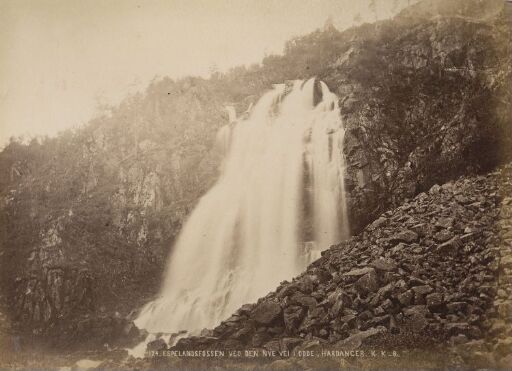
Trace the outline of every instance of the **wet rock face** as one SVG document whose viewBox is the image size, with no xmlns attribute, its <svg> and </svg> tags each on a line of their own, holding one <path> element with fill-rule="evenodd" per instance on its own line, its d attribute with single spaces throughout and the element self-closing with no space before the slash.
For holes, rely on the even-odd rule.
<svg viewBox="0 0 512 371">
<path fill-rule="evenodd" d="M 399 207 L 381 215 L 377 222 L 364 229 L 362 233 L 322 253 L 322 257 L 309 266 L 306 272 L 289 282 L 284 282 L 273 292 L 258 301 L 252 310 L 241 309 L 232 317 L 213 330 L 214 337 L 203 340 L 191 338 L 177 344 L 178 348 L 221 348 L 234 339 L 243 347 L 280 348 L 285 341 L 289 349 L 299 348 L 314 341 L 323 346 L 340 345 L 357 348 L 386 334 L 414 333 L 421 337 L 435 337 L 467 358 L 465 351 L 475 342 L 482 342 L 498 363 L 510 356 L 510 334 L 506 327 L 509 323 L 512 305 L 510 284 L 512 243 L 511 217 L 512 202 L 509 195 L 512 190 L 512 164 L 486 175 L 467 177 L 439 186 L 435 186 Z M 448 250 L 439 248 L 454 239 Z M 438 238 L 441 231 L 451 239 Z M 487 353 L 477 355 L 488 360 Z"/>
<path fill-rule="evenodd" d="M 37 333 L 41 333 L 48 327 L 54 326 L 57 322 L 80 313 L 91 313 L 95 308 L 92 277 L 87 270 L 82 270 L 58 268 L 51 268 L 46 270 L 46 274 L 41 277 L 33 277 L 17 280 L 16 294 L 14 298 L 15 302 L 14 308 L 17 316 L 15 319 L 30 327 Z"/>
<path fill-rule="evenodd" d="M 503 1 L 458 1 L 459 6 L 453 6 L 454 1 L 421 2 L 415 11 L 405 12 L 393 20 L 365 26 L 365 33 L 355 33 L 346 46 L 346 53 L 328 67 L 320 76 L 340 98 L 341 112 L 346 129 L 344 150 L 347 166 L 345 183 L 349 193 L 348 202 L 349 218 L 353 232 L 357 232 L 390 207 L 394 207 L 437 183 L 441 184 L 460 175 L 485 171 L 510 157 L 512 148 L 511 103 L 512 40 L 509 16 L 503 10 Z M 436 8 L 443 9 L 441 17 L 431 16 Z M 449 239 L 447 235 L 439 234 L 439 238 Z"/>
</svg>

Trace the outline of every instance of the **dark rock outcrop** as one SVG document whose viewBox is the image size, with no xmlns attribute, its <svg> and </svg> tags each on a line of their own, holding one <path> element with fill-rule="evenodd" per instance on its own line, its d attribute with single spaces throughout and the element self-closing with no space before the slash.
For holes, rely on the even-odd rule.
<svg viewBox="0 0 512 371">
<path fill-rule="evenodd" d="M 381 22 L 346 31 L 344 38 L 346 42 L 335 62 L 331 62 L 319 75 L 340 98 L 341 113 L 347 130 L 344 150 L 348 168 L 346 182 L 349 193 L 349 212 L 352 231 L 357 232 L 389 207 L 396 207 L 405 200 L 427 190 L 436 183 L 440 184 L 464 174 L 486 171 L 505 159 L 510 159 L 512 144 L 511 112 L 512 102 L 512 34 L 510 24 L 511 11 L 504 7 L 503 1 L 451 0 L 427 0 L 405 10 L 391 21 Z"/>
<path fill-rule="evenodd" d="M 19 317 L 17 319 L 26 325 L 31 324 L 35 334 L 47 327 L 52 327 L 58 321 L 74 315 L 88 313 L 95 309 L 92 278 L 87 270 L 77 270 L 65 268 L 49 268 L 40 276 L 32 276 L 28 278 L 17 280 L 15 302 L 15 311 Z"/>
</svg>

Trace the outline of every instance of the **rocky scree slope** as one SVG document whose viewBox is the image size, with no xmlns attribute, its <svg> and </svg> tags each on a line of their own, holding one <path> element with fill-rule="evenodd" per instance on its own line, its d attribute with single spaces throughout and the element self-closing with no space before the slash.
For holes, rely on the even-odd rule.
<svg viewBox="0 0 512 371">
<path fill-rule="evenodd" d="M 203 336 L 181 339 L 174 349 L 237 349 L 250 348 L 276 350 L 311 349 L 315 347 L 351 349 L 367 346 L 379 346 L 395 349 L 438 348 L 441 353 L 451 352 L 450 361 L 489 367 L 510 364 L 511 357 L 512 271 L 512 164 L 486 175 L 463 177 L 440 186 L 436 185 L 399 207 L 383 214 L 358 235 L 323 252 L 322 257 L 309 266 L 306 272 L 289 282 L 284 282 L 274 291 L 254 304 L 245 304 L 228 319 L 212 330 L 204 331 Z M 167 348 L 161 339 L 149 344 L 148 349 Z"/>
</svg>

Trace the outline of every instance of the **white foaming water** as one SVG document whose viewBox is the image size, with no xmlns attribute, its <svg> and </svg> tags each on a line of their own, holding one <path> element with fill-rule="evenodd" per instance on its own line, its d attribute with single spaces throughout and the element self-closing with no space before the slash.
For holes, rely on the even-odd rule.
<svg viewBox="0 0 512 371">
<path fill-rule="evenodd" d="M 235 122 L 237 118 L 236 113 L 236 111 L 234 107 L 230 105 L 229 105 L 225 107 L 225 109 L 228 114 L 229 119 L 229 123 Z"/>
<path fill-rule="evenodd" d="M 344 131 L 339 113 L 338 98 L 321 82 L 321 101 L 314 105 L 315 80 L 305 82 L 295 81 L 290 90 L 284 85 L 276 85 L 273 90 L 265 94 L 254 107 L 248 119 L 236 122 L 232 128 L 224 127 L 218 137 L 227 152 L 219 180 L 198 203 L 183 228 L 171 255 L 160 297 L 144 307 L 134 324 L 153 333 L 186 330 L 192 333 L 214 326 L 225 319 L 242 305 L 254 301 L 276 287 L 282 281 L 298 274 L 322 251 L 349 234 L 345 206 L 342 146 Z M 305 224 L 313 232 L 304 237 Z"/>
</svg>

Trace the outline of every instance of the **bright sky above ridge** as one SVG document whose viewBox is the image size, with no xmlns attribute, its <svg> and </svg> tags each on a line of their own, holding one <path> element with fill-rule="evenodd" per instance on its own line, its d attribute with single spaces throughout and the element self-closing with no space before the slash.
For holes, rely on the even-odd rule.
<svg viewBox="0 0 512 371">
<path fill-rule="evenodd" d="M 82 124 L 93 117 L 98 104 L 116 104 L 129 93 L 144 89 L 155 76 L 181 77 L 187 75 L 207 75 L 214 64 L 221 72 L 237 65 L 259 62 L 265 54 L 280 53 L 286 40 L 312 31 L 323 26 L 330 16 L 336 28 L 343 29 L 352 26 L 358 13 L 362 21 L 373 21 L 377 18 L 388 18 L 407 4 L 408 0 L 375 0 L 376 12 L 369 10 L 370 0 L 106 0 L 0 0 L 0 146 L 6 143 L 10 136 L 27 135 L 53 135 L 64 129 Z"/>
</svg>

